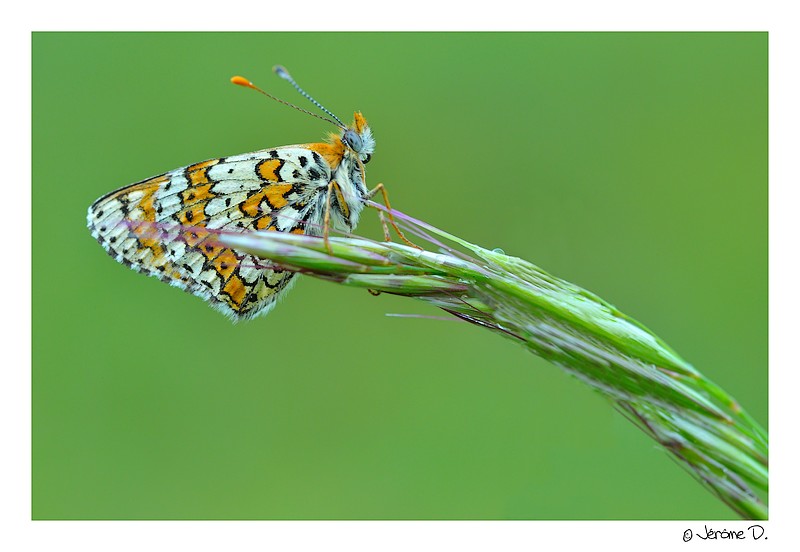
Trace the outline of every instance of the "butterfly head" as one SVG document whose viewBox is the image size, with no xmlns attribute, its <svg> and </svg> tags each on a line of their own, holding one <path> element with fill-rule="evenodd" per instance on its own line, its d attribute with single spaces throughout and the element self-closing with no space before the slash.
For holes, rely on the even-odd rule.
<svg viewBox="0 0 800 552">
<path fill-rule="evenodd" d="M 342 143 L 357 156 L 362 163 L 368 163 L 375 148 L 375 142 L 371 130 L 362 114 L 359 112 L 354 113 L 354 121 L 353 125 L 342 132 L 341 139 Z"/>
<path fill-rule="evenodd" d="M 337 153 L 341 156 L 348 152 L 355 156 L 362 165 L 370 160 L 375 147 L 375 141 L 366 120 L 360 112 L 355 112 L 353 125 L 348 127 L 335 115 L 312 97 L 298 85 L 285 68 L 278 65 L 273 68 L 274 72 L 283 79 L 288 81 L 302 95 L 331 118 L 321 116 L 301 108 L 295 105 L 275 97 L 256 86 L 246 78 L 239 76 L 232 77 L 231 82 L 238 85 L 253 89 L 272 99 L 312 116 L 328 121 L 341 129 L 341 134 L 332 133 L 329 140 L 336 149 Z"/>
</svg>

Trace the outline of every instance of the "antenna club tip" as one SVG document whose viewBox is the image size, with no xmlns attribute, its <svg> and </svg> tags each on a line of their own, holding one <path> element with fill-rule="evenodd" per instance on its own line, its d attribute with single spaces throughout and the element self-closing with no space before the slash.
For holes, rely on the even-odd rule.
<svg viewBox="0 0 800 552">
<path fill-rule="evenodd" d="M 247 79 L 241 76 L 238 76 L 238 75 L 231 78 L 231 83 L 242 86 L 250 88 L 254 88 L 254 85 Z"/>
<path fill-rule="evenodd" d="M 286 69 L 286 68 L 281 65 L 275 65 L 273 68 L 273 72 L 279 76 L 280 77 L 288 80 L 292 79 L 289 73 Z"/>
</svg>

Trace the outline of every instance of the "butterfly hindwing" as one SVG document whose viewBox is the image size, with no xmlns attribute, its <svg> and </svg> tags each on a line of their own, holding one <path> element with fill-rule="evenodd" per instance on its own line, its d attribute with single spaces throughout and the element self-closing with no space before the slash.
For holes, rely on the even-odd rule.
<svg viewBox="0 0 800 552">
<path fill-rule="evenodd" d="M 210 160 L 172 171 L 120 189 L 97 200 L 89 209 L 88 223 L 93 235 L 114 258 L 133 269 L 154 276 L 203 298 L 234 319 L 249 318 L 268 312 L 280 295 L 292 281 L 293 273 L 265 266 L 251 255 L 239 253 L 221 245 L 215 237 L 222 231 L 274 230 L 319 235 L 324 192 L 331 178 L 331 168 L 319 154 L 299 146 L 287 146 L 252 153 Z"/>
</svg>

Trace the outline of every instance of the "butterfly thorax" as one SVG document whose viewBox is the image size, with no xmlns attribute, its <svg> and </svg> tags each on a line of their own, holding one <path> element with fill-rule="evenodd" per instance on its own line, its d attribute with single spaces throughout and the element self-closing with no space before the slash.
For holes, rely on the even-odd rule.
<svg viewBox="0 0 800 552">
<path fill-rule="evenodd" d="M 374 152 L 375 142 L 370 129 L 361 113 L 356 112 L 352 127 L 343 130 L 340 134 L 330 134 L 328 142 L 305 144 L 306 148 L 320 154 L 330 167 L 331 177 L 330 217 L 333 228 L 348 232 L 352 231 L 357 226 L 360 214 L 364 206 L 368 191 L 365 180 L 364 166 Z M 325 205 L 321 203 L 318 207 L 318 216 L 313 217 L 318 223 L 309 226 L 319 228 L 324 214 Z M 327 200 L 327 192 L 319 196 Z"/>
</svg>

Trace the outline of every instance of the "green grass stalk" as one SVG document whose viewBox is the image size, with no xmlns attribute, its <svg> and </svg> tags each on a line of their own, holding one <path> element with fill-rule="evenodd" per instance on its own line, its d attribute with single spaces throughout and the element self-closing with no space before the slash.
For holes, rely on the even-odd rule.
<svg viewBox="0 0 800 552">
<path fill-rule="evenodd" d="M 591 292 L 549 274 L 531 263 L 496 250 L 487 250 L 396 211 L 391 211 L 407 232 L 430 243 L 433 250 L 420 250 L 397 242 L 378 242 L 358 237 L 330 238 L 329 249 L 321 238 L 272 232 L 219 235 L 222 243 L 294 271 L 341 284 L 423 300 L 457 317 L 495 332 L 522 345 L 535 354 L 554 363 L 610 399 L 614 407 L 656 441 L 694 477 L 744 519 L 767 519 L 768 509 L 765 502 L 768 491 L 768 438 L 766 432 L 723 390 L 710 381 L 649 330 Z M 453 242 L 469 253 L 457 249 L 441 240 Z"/>
</svg>

